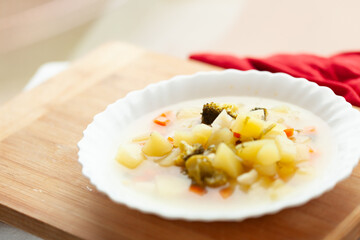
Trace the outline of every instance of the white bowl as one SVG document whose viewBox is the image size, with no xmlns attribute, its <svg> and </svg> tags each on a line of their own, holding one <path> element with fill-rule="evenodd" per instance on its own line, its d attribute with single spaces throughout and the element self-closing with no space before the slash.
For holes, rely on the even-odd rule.
<svg viewBox="0 0 360 240">
<path fill-rule="evenodd" d="M 340 181 L 349 176 L 358 162 L 360 155 L 360 113 L 341 97 L 335 95 L 332 90 L 300 78 L 295 78 L 283 73 L 276 73 L 262 72 L 253 70 L 249 71 L 227 70 L 223 71 L 202 72 L 187 76 L 177 76 L 169 80 L 150 85 L 141 90 L 131 92 L 125 97 L 108 106 L 104 112 L 97 114 L 84 132 L 82 140 L 78 143 L 79 151 L 79 161 L 83 167 L 83 173 L 99 191 L 104 192 L 114 201 L 146 213 L 153 213 L 169 219 L 179 219 L 209 221 L 230 220 L 239 220 L 276 212 L 285 208 L 301 205 L 331 189 Z M 241 206 L 237 209 L 232 209 L 228 211 L 218 211 L 214 208 L 207 211 L 199 211 L 179 208 L 170 204 L 161 203 L 150 197 L 145 197 L 122 183 L 124 178 L 117 167 L 114 158 L 121 139 L 121 134 L 131 122 L 143 115 L 165 106 L 192 99 L 221 96 L 243 96 L 255 96 L 274 99 L 294 104 L 310 111 L 321 118 L 330 126 L 332 133 L 336 138 L 337 153 L 334 161 L 331 161 L 324 176 L 317 180 L 303 192 L 298 195 L 254 208 L 248 208 Z"/>
</svg>

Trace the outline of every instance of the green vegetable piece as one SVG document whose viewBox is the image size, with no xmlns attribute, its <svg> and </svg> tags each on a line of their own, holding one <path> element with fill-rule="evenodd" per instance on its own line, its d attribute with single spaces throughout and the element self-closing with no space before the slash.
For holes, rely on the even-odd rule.
<svg viewBox="0 0 360 240">
<path fill-rule="evenodd" d="M 260 134 L 259 139 L 272 130 L 276 125 L 277 124 L 273 123 L 272 124 L 268 126 L 268 127 L 264 129 L 262 133 Z"/>
<path fill-rule="evenodd" d="M 180 153 L 179 157 L 175 160 L 175 165 L 180 166 L 184 166 L 185 162 L 192 156 L 198 154 L 203 154 L 205 150 L 202 144 L 198 144 L 190 145 L 184 141 L 181 141 L 179 146 L 180 152 Z"/>
<path fill-rule="evenodd" d="M 201 155 L 193 155 L 186 161 L 185 165 L 188 176 L 192 179 L 195 184 L 203 187 L 205 186 L 214 187 L 218 187 L 226 184 L 228 179 L 226 174 L 222 171 L 214 168 L 211 163 L 207 156 Z"/>
<path fill-rule="evenodd" d="M 235 118 L 237 117 L 237 112 L 238 108 L 236 105 L 228 104 L 220 104 L 212 102 L 211 103 L 207 103 L 203 105 L 203 109 L 201 114 L 202 116 L 202 123 L 204 124 L 211 125 L 213 122 L 224 109 L 225 109 L 228 114 L 232 117 Z"/>
</svg>

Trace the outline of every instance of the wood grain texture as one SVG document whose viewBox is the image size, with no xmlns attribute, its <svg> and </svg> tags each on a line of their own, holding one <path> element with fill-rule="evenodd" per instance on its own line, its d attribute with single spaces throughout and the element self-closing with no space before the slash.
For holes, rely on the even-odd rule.
<svg viewBox="0 0 360 240">
<path fill-rule="evenodd" d="M 102 47 L 76 63 L 67 71 L 31 91 L 23 93 L 0 108 L 0 220 L 47 239 L 205 239 L 337 239 L 341 238 L 354 239 L 359 236 L 360 212 L 360 166 L 356 167 L 351 177 L 340 183 L 331 191 L 303 206 L 284 210 L 276 214 L 238 222 L 215 222 L 209 223 L 166 220 L 153 215 L 144 214 L 114 203 L 106 196 L 98 192 L 81 173 L 81 167 L 77 160 L 77 142 L 82 138 L 82 132 L 91 121 L 95 114 L 104 110 L 107 105 L 122 97 L 129 91 L 142 88 L 151 83 L 170 78 L 175 75 L 218 69 L 207 65 L 148 52 L 126 44 L 112 43 Z"/>
</svg>

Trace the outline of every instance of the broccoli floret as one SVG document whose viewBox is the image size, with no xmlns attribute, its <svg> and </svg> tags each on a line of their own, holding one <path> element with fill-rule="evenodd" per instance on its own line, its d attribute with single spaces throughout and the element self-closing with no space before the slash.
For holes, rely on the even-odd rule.
<svg viewBox="0 0 360 240">
<path fill-rule="evenodd" d="M 217 117 L 223 110 L 227 110 L 226 111 L 231 117 L 236 118 L 237 116 L 237 112 L 238 108 L 236 105 L 230 104 L 220 104 L 212 102 L 211 103 L 207 103 L 203 105 L 202 116 L 202 123 L 205 124 L 210 125 Z"/>
<path fill-rule="evenodd" d="M 212 102 L 210 103 L 205 103 L 207 104 L 203 105 L 202 116 L 202 123 L 205 124 L 210 125 L 217 117 L 221 112 L 223 109 L 218 106 L 218 104 Z"/>
<path fill-rule="evenodd" d="M 179 145 L 180 153 L 178 157 L 175 161 L 175 165 L 179 166 L 183 168 L 183 173 L 187 175 L 192 180 L 194 184 L 201 186 L 218 187 L 223 185 L 227 183 L 227 176 L 224 172 L 213 167 L 209 158 L 211 154 L 215 154 L 215 145 L 210 145 L 206 151 L 201 144 L 197 144 L 189 145 L 186 141 L 181 141 Z"/>
<path fill-rule="evenodd" d="M 177 159 L 176 158 L 175 164 L 179 166 L 184 166 L 185 162 L 192 156 L 194 155 L 203 154 L 205 150 L 203 146 L 200 144 L 199 144 L 190 145 L 184 141 L 181 141 L 179 145 L 180 150 L 180 154 Z"/>
<path fill-rule="evenodd" d="M 222 171 L 214 168 L 211 163 L 207 156 L 201 155 L 193 155 L 186 161 L 185 166 L 187 174 L 192 180 L 194 184 L 201 186 L 218 187 L 226 184 L 228 179 L 226 174 Z"/>
</svg>

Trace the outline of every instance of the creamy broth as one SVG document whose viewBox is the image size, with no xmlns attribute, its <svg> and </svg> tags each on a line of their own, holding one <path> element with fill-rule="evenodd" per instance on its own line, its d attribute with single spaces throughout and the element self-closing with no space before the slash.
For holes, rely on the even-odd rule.
<svg viewBox="0 0 360 240">
<path fill-rule="evenodd" d="M 122 182 L 139 192 L 156 199 L 159 201 L 167 201 L 171 204 L 192 207 L 205 210 L 212 206 L 226 210 L 243 204 L 250 205 L 255 205 L 261 202 L 269 202 L 294 194 L 299 194 L 305 188 L 309 186 L 314 179 L 321 177 L 327 166 L 326 162 L 330 161 L 335 154 L 335 148 L 330 146 L 334 146 L 333 137 L 329 127 L 323 120 L 306 110 L 294 105 L 274 100 L 261 98 L 249 97 L 217 97 L 213 98 L 198 99 L 180 103 L 163 108 L 145 115 L 133 122 L 123 134 L 128 137 L 120 144 L 131 142 L 134 138 L 155 130 L 167 137 L 172 136 L 175 129 L 187 128 L 190 123 L 199 121 L 202 105 L 208 102 L 229 103 L 238 104 L 240 112 L 247 112 L 255 107 L 274 108 L 279 109 L 270 115 L 268 120 L 277 121 L 281 120 L 283 124 L 298 129 L 312 127 L 316 127 L 316 134 L 311 135 L 311 147 L 315 152 L 309 161 L 299 164 L 299 169 L 293 177 L 283 186 L 268 188 L 261 187 L 260 184 L 251 187 L 247 189 L 236 188 L 231 197 L 224 199 L 219 194 L 219 188 L 207 188 L 207 194 L 200 196 L 187 190 L 192 181 L 182 173 L 180 168 L 175 166 L 167 167 L 162 167 L 150 159 L 145 160 L 136 169 L 131 169 L 121 166 L 121 171 L 127 178 Z M 180 124 L 167 127 L 156 126 L 153 122 L 153 119 L 164 111 L 172 111 L 174 113 L 182 109 L 192 109 L 197 118 L 192 118 Z M 156 185 L 161 181 L 162 176 L 169 180 L 169 186 L 172 182 L 174 187 Z M 283 110 L 289 113 L 282 113 Z M 227 204 L 218 204 L 222 202 Z"/>
</svg>

